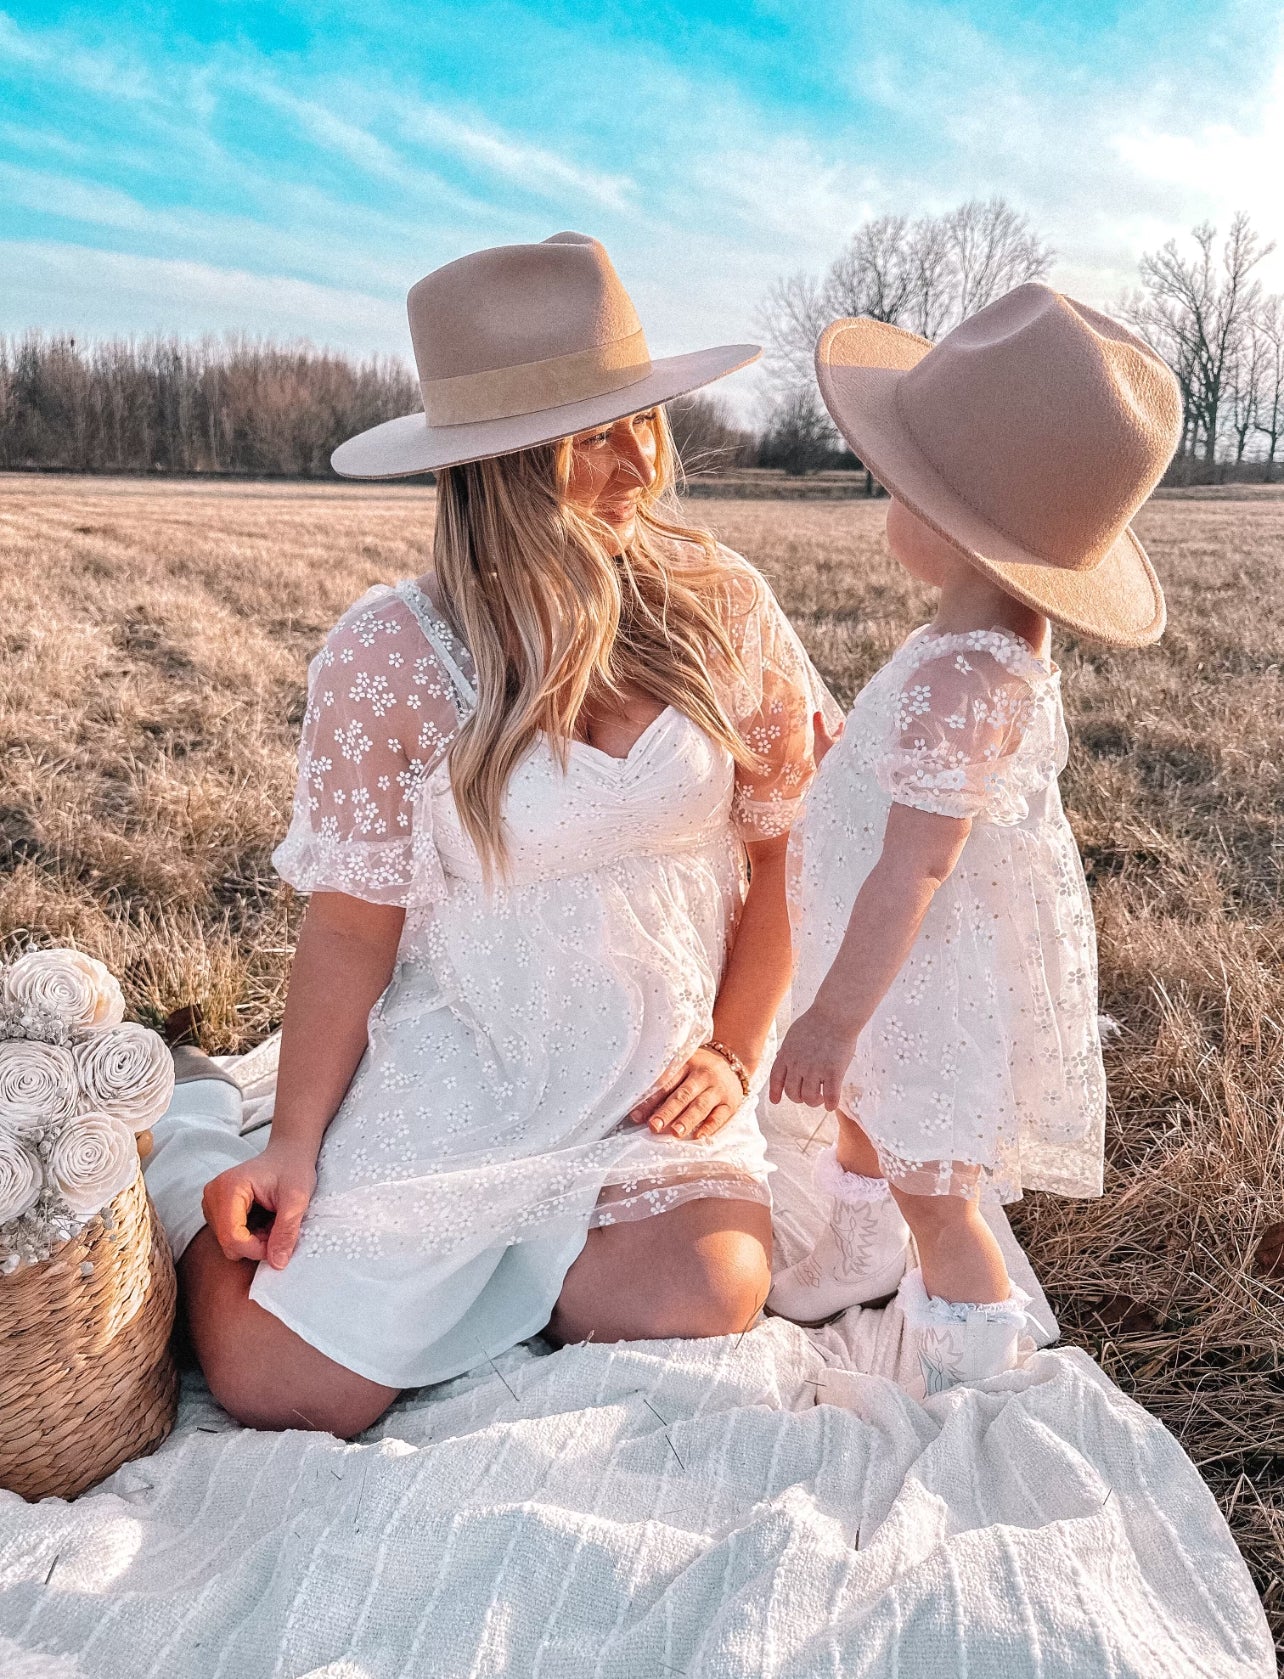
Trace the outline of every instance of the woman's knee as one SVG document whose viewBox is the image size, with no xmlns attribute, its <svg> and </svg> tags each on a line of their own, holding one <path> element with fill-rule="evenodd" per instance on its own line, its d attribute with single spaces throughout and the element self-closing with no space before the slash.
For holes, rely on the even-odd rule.
<svg viewBox="0 0 1284 1679">
<path fill-rule="evenodd" d="M 248 1297 L 255 1267 L 249 1262 L 225 1259 L 207 1227 L 198 1234 L 179 1263 L 179 1282 L 193 1348 L 214 1400 L 243 1426 L 262 1430 L 313 1429 L 346 1438 L 368 1429 L 387 1408 L 396 1394 L 334 1363 Z"/>
<path fill-rule="evenodd" d="M 244 1427 L 265 1431 L 312 1430 L 347 1439 L 364 1432 L 384 1413 L 390 1403 L 385 1397 L 339 1392 L 326 1392 L 312 1385 L 299 1385 L 248 1366 L 243 1362 L 216 1365 L 205 1370 L 206 1380 L 217 1403 Z"/>
<path fill-rule="evenodd" d="M 548 1330 L 551 1338 L 563 1344 L 592 1339 L 599 1341 L 708 1337 L 740 1332 L 753 1321 L 770 1288 L 770 1214 L 755 1203 L 696 1202 L 660 1217 L 591 1231 L 585 1250 L 568 1275 Z"/>
<path fill-rule="evenodd" d="M 665 1326 L 655 1329 L 656 1336 L 738 1335 L 753 1324 L 770 1292 L 770 1267 L 761 1245 L 746 1238 L 711 1259 L 698 1262 L 687 1285 L 670 1290 L 670 1296 L 658 1304 L 658 1317 Z"/>
<path fill-rule="evenodd" d="M 770 1288 L 770 1265 L 766 1249 L 756 1237 L 740 1232 L 725 1232 L 715 1241 L 705 1242 L 695 1251 L 683 1273 L 667 1279 L 650 1302 L 651 1338 L 701 1338 L 739 1333 L 750 1327 L 763 1305 Z"/>
</svg>

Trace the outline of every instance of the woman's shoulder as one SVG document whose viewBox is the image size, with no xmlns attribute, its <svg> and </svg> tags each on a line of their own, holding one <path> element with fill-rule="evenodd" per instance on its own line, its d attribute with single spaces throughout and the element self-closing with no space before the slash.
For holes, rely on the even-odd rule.
<svg viewBox="0 0 1284 1679">
<path fill-rule="evenodd" d="M 472 701 L 472 667 L 466 651 L 438 615 L 436 607 L 416 581 L 374 585 L 343 612 L 309 666 L 308 685 L 311 698 L 329 706 L 339 700 L 368 712 L 379 723 L 399 717 L 408 725 L 413 718 L 433 720 L 434 739 L 446 726 L 457 727 Z"/>
<path fill-rule="evenodd" d="M 322 666 L 335 664 L 397 668 L 409 657 L 448 667 L 450 661 L 466 667 L 470 662 L 465 648 L 450 628 L 432 596 L 430 579 L 422 578 L 372 586 L 342 613 L 328 634 L 318 657 Z"/>
<path fill-rule="evenodd" d="M 407 603 L 399 586 L 375 584 L 344 610 L 328 632 L 319 656 L 324 664 L 337 662 L 352 663 L 371 650 L 405 640 L 418 631 L 413 612 Z"/>
</svg>

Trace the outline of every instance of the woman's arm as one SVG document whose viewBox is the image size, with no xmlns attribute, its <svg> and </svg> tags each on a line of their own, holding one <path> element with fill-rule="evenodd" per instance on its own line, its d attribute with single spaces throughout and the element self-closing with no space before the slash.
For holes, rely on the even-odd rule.
<svg viewBox="0 0 1284 1679">
<path fill-rule="evenodd" d="M 837 1108 L 843 1079 L 862 1032 L 908 956 L 935 892 L 955 868 L 971 829 L 971 819 L 944 816 L 894 803 L 889 811 L 881 854 L 857 895 L 842 944 L 809 1009 L 791 1024 L 771 1071 L 770 1096 L 776 1102 L 784 1095 L 807 1106 Z"/>
<path fill-rule="evenodd" d="M 788 835 L 749 843 L 750 883 L 713 1012 L 713 1034 L 753 1070 L 761 1058 L 777 1010 L 787 988 L 791 969 L 790 933 L 785 892 L 785 865 Z M 630 1115 L 637 1123 L 648 1121 L 653 1131 L 694 1139 L 710 1136 L 729 1120 L 744 1100 L 739 1079 L 726 1060 L 714 1051 L 700 1048 L 685 1062 L 669 1070 L 658 1091 Z"/>
<path fill-rule="evenodd" d="M 227 1258 L 266 1260 L 275 1268 L 284 1267 L 295 1247 L 299 1228 L 316 1183 L 316 1163 L 324 1133 L 341 1102 L 366 1047 L 368 1013 L 391 979 L 405 913 L 401 907 L 372 904 L 337 892 L 317 892 L 309 902 L 292 966 L 283 1027 L 271 1140 L 261 1155 L 218 1176 L 205 1187 L 204 1206 L 207 1220 Z M 251 1231 L 247 1221 L 255 1203 L 275 1214 L 269 1233 Z"/>
</svg>

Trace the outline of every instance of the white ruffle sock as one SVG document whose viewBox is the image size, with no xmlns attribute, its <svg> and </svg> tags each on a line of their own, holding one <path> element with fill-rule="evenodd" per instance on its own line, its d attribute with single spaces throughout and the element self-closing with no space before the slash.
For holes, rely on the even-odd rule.
<svg viewBox="0 0 1284 1679">
<path fill-rule="evenodd" d="M 904 1275 L 911 1258 L 911 1235 L 885 1181 L 844 1171 L 832 1146 L 817 1159 L 815 1186 L 832 1197 L 829 1221 L 810 1253 L 776 1278 L 767 1302 L 769 1311 L 810 1328 L 824 1323 L 850 1307 L 890 1297 Z"/>
<path fill-rule="evenodd" d="M 1034 1349 L 1028 1313 L 1031 1297 L 1013 1286 L 1006 1301 L 982 1304 L 952 1302 L 926 1294 L 921 1271 L 916 1268 L 904 1275 L 896 1295 L 911 1341 L 910 1355 L 915 1374 L 907 1385 L 914 1398 L 923 1399 L 957 1386 L 974 1384 L 1018 1366 Z"/>
<path fill-rule="evenodd" d="M 222 1171 L 259 1153 L 270 1135 L 267 1129 L 248 1137 L 241 1136 L 242 1098 L 239 1086 L 205 1057 L 186 1066 L 181 1049 L 175 1055 L 178 1078 L 169 1109 L 152 1127 L 153 1148 L 144 1163 L 144 1180 L 177 1261 L 205 1222 L 201 1201 L 205 1185 Z"/>
</svg>

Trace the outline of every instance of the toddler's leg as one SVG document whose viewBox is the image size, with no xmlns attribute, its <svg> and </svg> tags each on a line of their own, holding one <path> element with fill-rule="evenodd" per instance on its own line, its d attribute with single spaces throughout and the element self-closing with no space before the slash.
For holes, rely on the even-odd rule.
<svg viewBox="0 0 1284 1679">
<path fill-rule="evenodd" d="M 876 1180 L 882 1180 L 884 1176 L 876 1149 L 858 1123 L 841 1110 L 837 1112 L 838 1134 L 835 1150 L 836 1159 L 845 1172 Z"/>
<path fill-rule="evenodd" d="M 926 1293 L 952 1302 L 983 1303 L 1005 1299 L 1011 1283 L 999 1245 L 975 1200 L 956 1195 L 914 1195 L 896 1188 L 892 1191 L 917 1244 Z"/>
<path fill-rule="evenodd" d="M 917 1366 L 910 1388 L 920 1399 L 956 1385 L 984 1380 L 1014 1367 L 1022 1357 L 1029 1297 L 1013 1288 L 998 1244 L 976 1201 L 952 1195 L 913 1195 L 893 1190 L 918 1247 L 921 1269 L 907 1273 L 897 1292 Z"/>
<path fill-rule="evenodd" d="M 909 1230 L 881 1174 L 876 1152 L 856 1123 L 840 1112 L 838 1145 L 821 1155 L 816 1168 L 816 1186 L 831 1197 L 828 1221 L 811 1253 L 776 1277 L 768 1302 L 769 1311 L 810 1327 L 827 1321 L 852 1306 L 887 1299 L 903 1277 L 909 1261 Z"/>
</svg>

